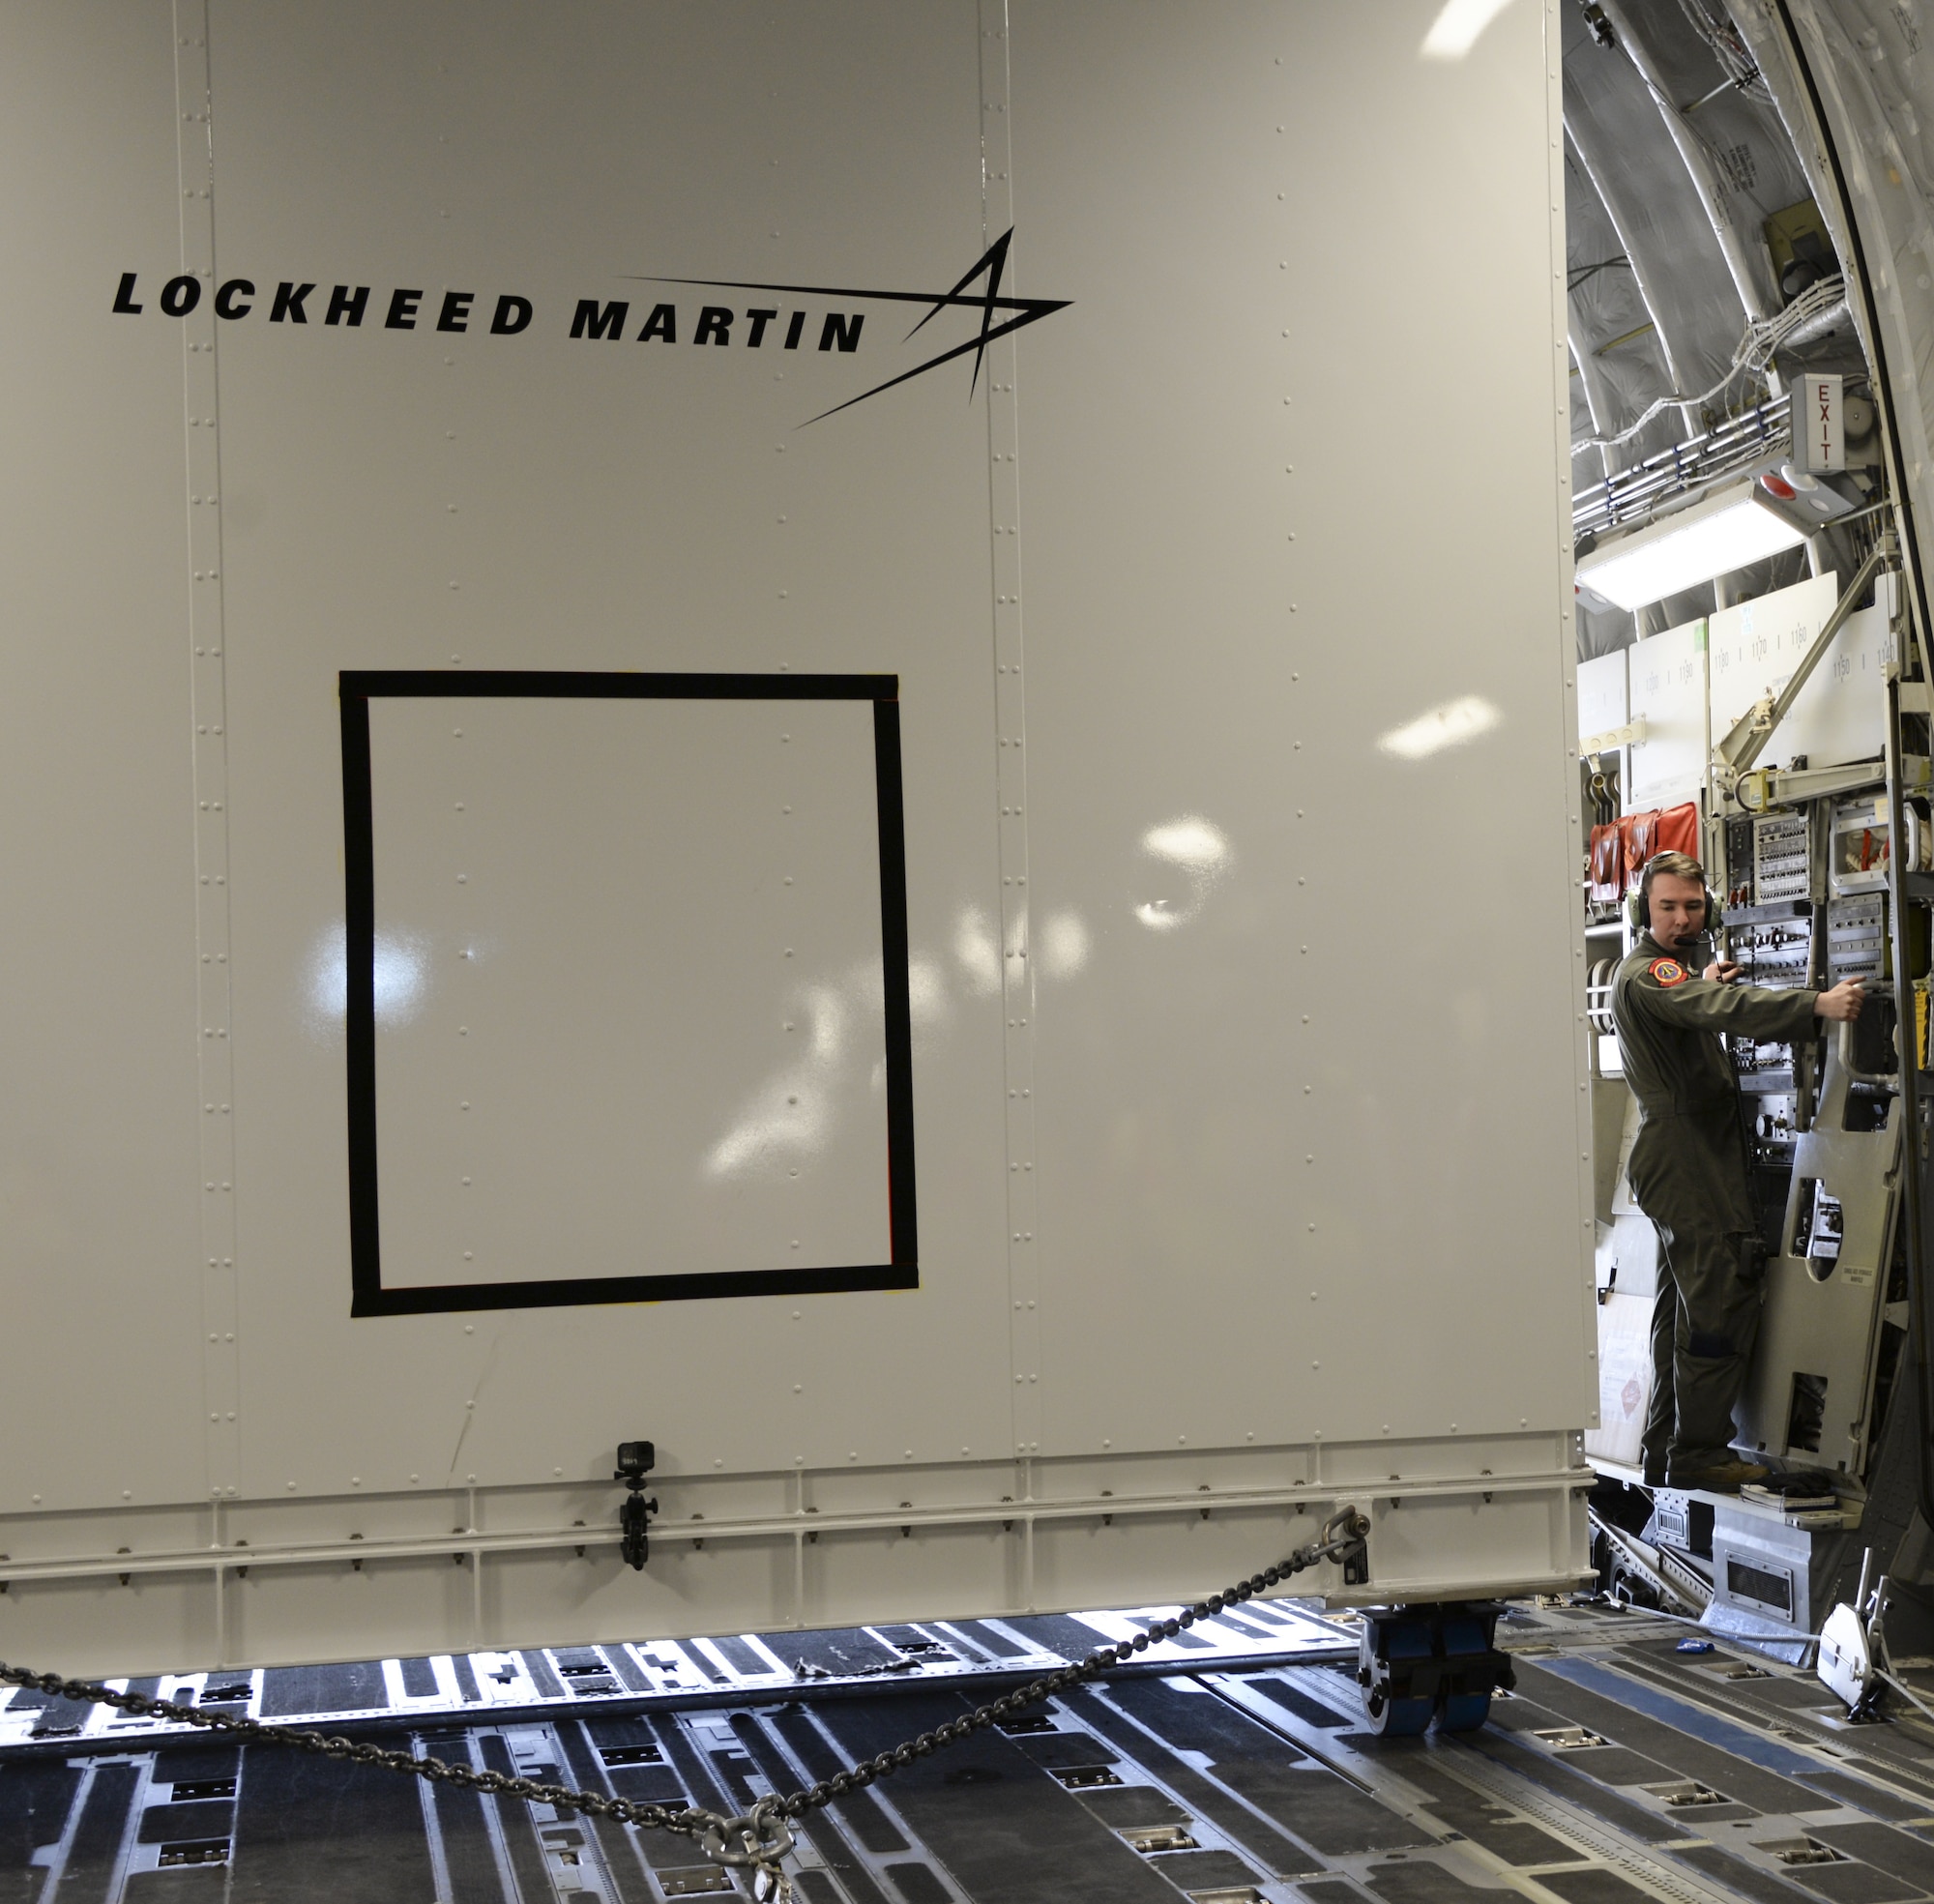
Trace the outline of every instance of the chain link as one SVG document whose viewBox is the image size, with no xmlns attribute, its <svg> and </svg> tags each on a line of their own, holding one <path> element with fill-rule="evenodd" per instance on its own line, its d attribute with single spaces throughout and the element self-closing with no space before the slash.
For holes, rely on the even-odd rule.
<svg viewBox="0 0 1934 1904">
<path fill-rule="evenodd" d="M 789 1795 L 763 1798 L 743 1817 L 728 1818 L 696 1806 L 679 1808 L 634 1801 L 514 1776 L 344 1738 L 163 1700 L 0 1663 L 0 1683 L 196 1727 L 251 1744 L 275 1745 L 410 1775 L 437 1784 L 608 1819 L 617 1824 L 691 1837 L 714 1864 L 751 1871 L 757 1893 L 783 1901 L 792 1893 L 779 1862 L 793 1843 L 792 1823 L 854 1791 L 860 1790 L 1040 1701 L 1085 1683 L 1187 1628 L 1327 1560 L 1342 1561 L 1361 1551 L 1369 1524 L 1352 1508 L 1329 1519 L 1318 1538 L 1283 1561 L 1111 1646 L 1107 1646 L 894 1748 Z"/>
</svg>

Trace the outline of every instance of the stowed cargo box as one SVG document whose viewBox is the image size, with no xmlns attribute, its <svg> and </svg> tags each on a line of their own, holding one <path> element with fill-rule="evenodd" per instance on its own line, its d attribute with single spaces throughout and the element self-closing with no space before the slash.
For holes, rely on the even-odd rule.
<svg viewBox="0 0 1934 1904">
<path fill-rule="evenodd" d="M 4 627 L 0 1180 L 10 1352 L 0 1393 L 0 1656 L 96 1672 L 1147 1600 L 1255 1571 L 1349 1501 L 1373 1517 L 1366 1597 L 1436 1597 L 1575 1578 L 1585 1560 L 1576 1439 L 1593 1415 L 1592 1200 L 1576 868 L 1557 10 L 1507 8 L 1460 58 L 1421 56 L 1438 6 L 919 4 L 495 9 L 134 0 L 10 12 L 10 250 L 35 270 L 1 316 L 12 443 Z M 656 1443 L 649 1563 L 621 1565 L 614 1450 Z M 1377 504 L 1409 443 L 1454 444 L 1458 478 L 1397 517 Z M 1512 871 L 1509 933 L 1468 854 L 1474 840 Z M 1410 376 L 1423 281 L 1439 375 Z M 1450 956 L 1420 985 L 1419 905 Z"/>
</svg>

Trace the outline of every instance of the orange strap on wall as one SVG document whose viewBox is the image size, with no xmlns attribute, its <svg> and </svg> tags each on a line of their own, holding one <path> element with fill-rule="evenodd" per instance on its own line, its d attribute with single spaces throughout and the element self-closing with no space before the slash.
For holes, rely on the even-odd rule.
<svg viewBox="0 0 1934 1904">
<path fill-rule="evenodd" d="M 1697 806 L 1691 802 L 1657 813 L 1654 852 L 1670 850 L 1682 852 L 1695 859 L 1699 858 L 1699 818 Z"/>
<path fill-rule="evenodd" d="M 1590 902 L 1597 905 L 1616 904 L 1625 892 L 1623 842 L 1620 825 L 1615 821 L 1604 825 L 1594 826 L 1591 831 L 1588 868 L 1588 895 Z"/>
<path fill-rule="evenodd" d="M 1645 864 L 1657 849 L 1658 813 L 1656 809 L 1623 816 L 1619 822 L 1624 845 L 1623 861 L 1626 891 L 1631 891 L 1638 883 Z"/>
</svg>

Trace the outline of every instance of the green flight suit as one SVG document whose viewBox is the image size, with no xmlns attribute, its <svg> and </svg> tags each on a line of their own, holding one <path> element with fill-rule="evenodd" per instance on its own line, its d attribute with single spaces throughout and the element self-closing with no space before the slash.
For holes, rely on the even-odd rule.
<svg viewBox="0 0 1934 1904">
<path fill-rule="evenodd" d="M 1744 1379 L 1759 1318 L 1763 1255 L 1750 1198 L 1747 1156 L 1733 1069 L 1718 1033 L 1783 1040 L 1803 1040 L 1813 1033 L 1815 991 L 1775 990 L 1704 980 L 1690 960 L 1708 951 L 1703 939 L 1682 958 L 1644 934 L 1615 976 L 1611 1002 L 1627 1084 L 1639 1101 L 1642 1121 L 1626 1171 L 1633 1196 L 1659 1235 L 1661 1261 L 1652 1332 L 1654 1385 L 1641 1446 L 1648 1473 L 1691 1474 L 1732 1461 L 1733 1410 Z"/>
</svg>

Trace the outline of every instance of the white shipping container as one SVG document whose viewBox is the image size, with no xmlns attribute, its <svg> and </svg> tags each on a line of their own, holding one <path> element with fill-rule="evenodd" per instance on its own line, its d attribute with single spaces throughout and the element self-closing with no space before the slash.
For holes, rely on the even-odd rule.
<svg viewBox="0 0 1934 1904">
<path fill-rule="evenodd" d="M 0 857 L 0 1231 L 9 1351 L 0 1395 L 0 1657 L 95 1674 L 1157 1599 L 1256 1571 L 1346 1504 L 1371 1516 L 1368 1580 L 1313 1590 L 1386 1602 L 1571 1583 L 1586 1569 L 1579 1435 L 1596 1421 L 1592 1163 L 1582 997 L 1557 7 L 1508 7 L 1460 57 L 1423 57 L 1437 6 L 947 0 L 653 7 L 63 0 L 6 15 L 7 251 L 32 267 L 0 309 L 7 412 Z M 643 1572 L 619 1563 L 614 1448 L 650 1437 L 660 1510 Z M 1454 481 L 1417 487 L 1420 446 L 1454 447 Z"/>
</svg>

